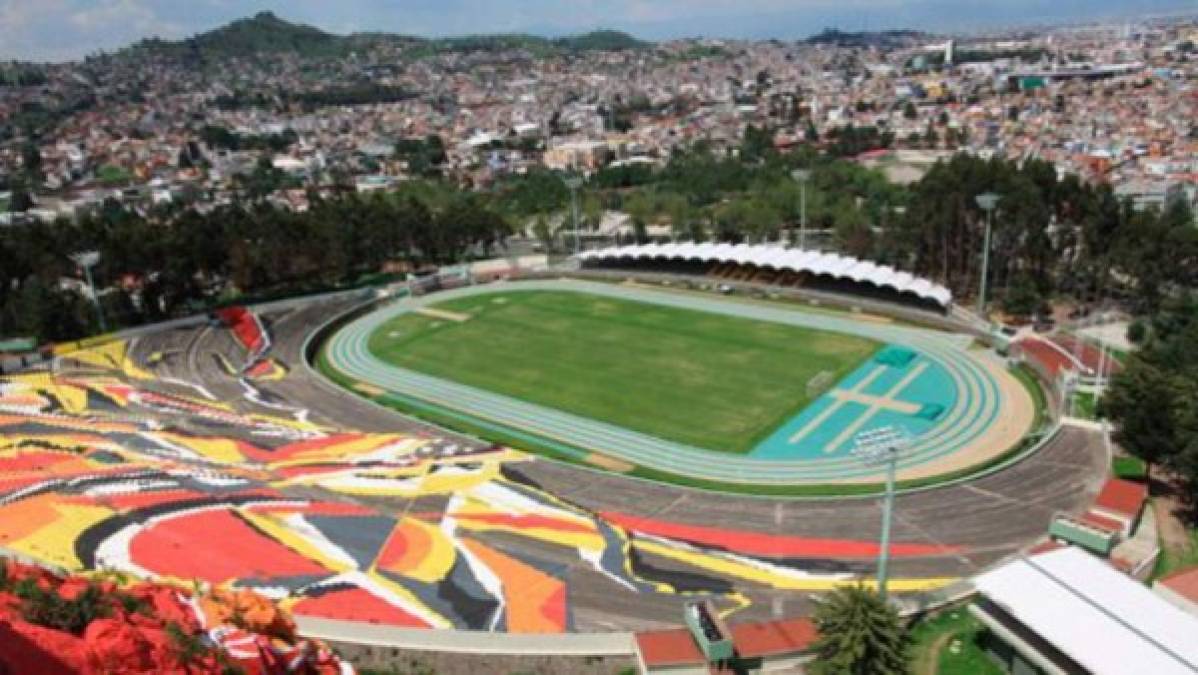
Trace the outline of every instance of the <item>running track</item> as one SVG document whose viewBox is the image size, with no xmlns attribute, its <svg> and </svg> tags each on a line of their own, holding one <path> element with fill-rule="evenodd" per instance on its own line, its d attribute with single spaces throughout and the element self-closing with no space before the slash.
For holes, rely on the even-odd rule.
<svg viewBox="0 0 1198 675">
<path fill-rule="evenodd" d="M 913 349 L 942 365 L 949 372 L 959 392 L 957 402 L 929 432 L 919 437 L 900 461 L 900 471 L 944 459 L 985 435 L 1003 412 L 1003 398 L 994 373 L 967 351 L 969 337 L 886 323 L 862 321 L 832 315 L 715 298 L 574 280 L 547 280 L 461 288 L 402 300 L 358 319 L 336 333 L 325 346 L 330 365 L 351 378 L 379 388 L 408 401 L 465 416 L 516 434 L 528 433 L 581 461 L 591 451 L 668 473 L 727 483 L 783 484 L 861 481 L 876 478 L 879 470 L 863 465 L 853 457 L 793 460 L 764 459 L 721 453 L 673 442 L 391 365 L 372 355 L 367 346 L 370 335 L 390 319 L 428 304 L 514 289 L 579 291 L 604 296 L 856 335 Z"/>
</svg>

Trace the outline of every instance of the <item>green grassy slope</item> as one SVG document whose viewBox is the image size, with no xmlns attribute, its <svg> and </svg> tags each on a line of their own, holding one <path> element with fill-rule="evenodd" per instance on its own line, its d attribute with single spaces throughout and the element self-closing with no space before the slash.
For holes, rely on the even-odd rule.
<svg viewBox="0 0 1198 675">
<path fill-rule="evenodd" d="M 463 322 L 412 314 L 399 317 L 380 328 L 370 339 L 370 349 L 378 356 L 397 365 L 667 439 L 716 450 L 742 453 L 808 403 L 807 382 L 820 372 L 831 371 L 830 383 L 842 378 L 880 346 L 863 338 L 569 292 L 518 291 L 439 303 L 436 308 L 471 315 Z"/>
</svg>

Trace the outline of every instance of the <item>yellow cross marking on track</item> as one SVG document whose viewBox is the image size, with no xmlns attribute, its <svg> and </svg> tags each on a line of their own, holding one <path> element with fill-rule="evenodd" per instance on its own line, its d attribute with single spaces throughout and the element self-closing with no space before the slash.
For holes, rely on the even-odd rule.
<svg viewBox="0 0 1198 675">
<path fill-rule="evenodd" d="M 829 394 L 839 400 L 858 403 L 870 407 L 875 407 L 904 414 L 917 414 L 922 406 L 915 403 L 878 396 L 869 395 L 849 390 L 834 390 Z"/>
<path fill-rule="evenodd" d="M 884 402 L 891 401 L 911 382 L 921 374 L 928 367 L 929 363 L 923 360 L 881 397 L 879 401 L 872 405 L 861 415 L 850 424 L 845 427 L 837 436 L 824 447 L 824 453 L 832 452 L 860 429 L 880 410 L 884 408 Z"/>
<path fill-rule="evenodd" d="M 846 401 L 838 398 L 834 403 L 826 408 L 788 439 L 788 443 L 792 445 L 798 443 L 841 407 Z M 872 371 L 849 391 L 855 393 L 860 393 L 874 380 L 886 370 L 886 366 L 876 366 Z"/>
</svg>

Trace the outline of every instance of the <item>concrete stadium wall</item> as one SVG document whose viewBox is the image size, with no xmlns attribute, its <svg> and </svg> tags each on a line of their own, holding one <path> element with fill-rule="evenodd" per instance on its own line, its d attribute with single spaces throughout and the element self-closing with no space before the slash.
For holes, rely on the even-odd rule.
<svg viewBox="0 0 1198 675">
<path fill-rule="evenodd" d="M 390 626 L 305 617 L 296 617 L 297 627 L 301 635 L 327 641 L 398 648 L 419 651 L 443 651 L 466 654 L 586 656 L 631 656 L 634 652 L 633 634 L 627 632 L 597 633 L 520 634 L 462 630 L 436 630 Z"/>
</svg>

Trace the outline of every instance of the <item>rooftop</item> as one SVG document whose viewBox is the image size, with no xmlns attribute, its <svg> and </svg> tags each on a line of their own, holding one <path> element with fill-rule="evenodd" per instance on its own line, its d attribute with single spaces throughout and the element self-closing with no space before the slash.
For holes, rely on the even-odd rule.
<svg viewBox="0 0 1198 675">
<path fill-rule="evenodd" d="M 733 639 L 737 654 L 743 658 L 767 657 L 794 653 L 807 649 L 818 638 L 818 632 L 813 622 L 807 618 L 737 624 L 731 628 Z"/>
<path fill-rule="evenodd" d="M 1120 479 L 1111 478 L 1107 480 L 1096 499 L 1095 506 L 1102 509 L 1131 517 L 1136 517 L 1148 495 L 1147 484 Z"/>
<path fill-rule="evenodd" d="M 657 667 L 696 664 L 702 664 L 707 661 L 687 629 L 674 629 L 642 632 L 635 635 L 635 639 L 642 658 L 646 666 Z"/>
<path fill-rule="evenodd" d="M 1159 579 L 1156 583 L 1169 589 L 1178 595 L 1194 603 L 1198 603 L 1198 567 L 1193 567 L 1175 572 Z"/>
<path fill-rule="evenodd" d="M 1198 671 L 1198 619 L 1184 612 L 1139 583 L 1080 549 L 1069 547 L 1014 561 L 977 577 L 974 584 L 983 595 L 1080 665 L 1097 675 L 1137 672 L 1159 674 L 1192 674 Z"/>
<path fill-rule="evenodd" d="M 743 623 L 732 626 L 731 630 L 736 656 L 746 659 L 763 658 L 793 654 L 808 649 L 818 636 L 818 632 L 813 622 L 808 618 L 797 618 L 771 621 Z M 706 663 L 705 658 L 688 629 L 680 629 L 639 632 L 635 637 L 640 653 L 647 667 L 663 667 Z"/>
<path fill-rule="evenodd" d="M 1081 516 L 1081 521 L 1106 531 L 1118 533 L 1123 531 L 1124 526 L 1122 522 L 1109 518 L 1093 512 L 1088 512 Z"/>
</svg>

